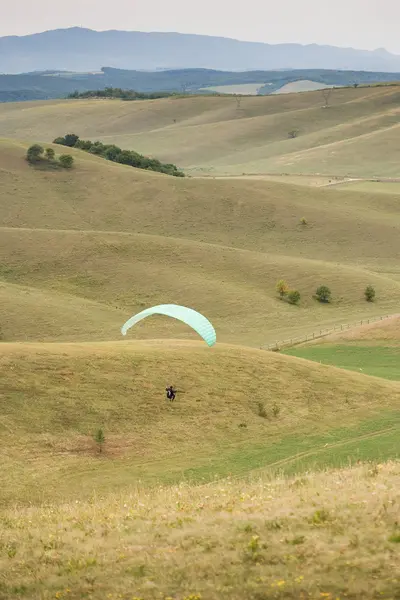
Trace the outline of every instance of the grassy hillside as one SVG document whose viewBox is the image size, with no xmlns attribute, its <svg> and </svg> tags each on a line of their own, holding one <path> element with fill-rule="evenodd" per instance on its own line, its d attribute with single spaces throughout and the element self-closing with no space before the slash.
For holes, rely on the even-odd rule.
<svg viewBox="0 0 400 600">
<path fill-rule="evenodd" d="M 248 483 L 230 481 L 195 489 L 185 486 L 147 491 L 133 486 L 125 493 L 110 493 L 94 501 L 6 511 L 2 523 L 3 553 L 0 557 L 0 567 L 4 577 L 0 583 L 0 594 L 5 598 L 59 598 L 74 600 L 90 597 L 94 600 L 142 598 L 148 600 L 171 598 L 182 600 L 252 600 L 256 598 L 363 599 L 368 600 L 398 598 L 400 585 L 397 573 L 399 532 L 398 525 L 398 508 L 400 481 L 399 462 L 377 466 L 366 466 L 291 479 L 270 480 L 266 478 Z"/>
<path fill-rule="evenodd" d="M 316 343 L 307 344 L 287 351 L 286 354 L 300 357 L 347 369 L 359 371 L 367 374 L 393 380 L 400 380 L 400 315 L 385 321 L 367 325 L 344 332 L 333 334 Z"/>
<path fill-rule="evenodd" d="M 356 175 L 366 177 L 376 175 L 392 177 L 399 176 L 399 163 L 398 136 L 400 87 L 336 89 L 332 92 L 327 110 L 321 91 L 263 97 L 245 97 L 238 109 L 235 97 L 219 97 L 170 98 L 145 102 L 129 103 L 112 100 L 75 100 L 3 104 L 0 108 L 0 136 L 47 141 L 73 130 L 83 138 L 98 139 L 136 150 L 146 155 L 153 154 L 163 161 L 172 162 L 192 173 L 227 174 L 257 173 L 321 173 L 331 175 Z M 299 132 L 297 139 L 289 139 L 288 132 L 296 128 Z"/>
<path fill-rule="evenodd" d="M 326 189 L 310 189 L 265 181 L 179 180 L 118 165 L 75 150 L 75 167 L 70 172 L 31 168 L 24 159 L 25 144 L 4 142 L 0 146 L 3 200 L 1 204 L 0 271 L 3 284 L 1 291 L 8 313 L 1 323 L 4 340 L 89 340 L 118 339 L 120 323 L 132 313 L 154 303 L 177 302 L 198 307 L 215 323 L 221 341 L 262 345 L 286 337 L 314 330 L 315 322 L 327 325 L 366 316 L 395 312 L 400 292 L 399 269 L 396 251 L 399 241 L 398 197 L 384 194 L 379 196 Z M 293 307 L 276 299 L 275 284 L 282 277 L 303 294 L 300 307 Z M 190 337 L 188 330 L 164 320 L 159 324 L 146 323 L 139 331 L 144 337 L 169 336 L 174 330 Z M 334 300 L 331 306 L 323 306 L 313 300 L 312 295 L 322 282 L 331 286 Z M 363 291 L 370 282 L 378 289 L 379 302 L 371 305 L 364 301 Z M 49 293 L 45 303 L 36 301 L 42 293 Z M 301 216 L 307 217 L 308 225 L 300 225 Z M 74 323 L 74 310 L 82 317 Z"/>
<path fill-rule="evenodd" d="M 347 464 L 349 458 L 393 458 L 399 451 L 399 385 L 263 351 L 220 345 L 210 349 L 201 342 L 170 341 L 87 344 L 0 344 L 2 384 L 0 432 L 2 437 L 0 495 L 2 505 L 57 499 L 88 497 L 95 488 L 97 494 L 126 487 L 139 480 L 147 484 L 185 480 L 206 481 L 216 475 L 245 474 L 259 466 L 299 471 L 315 466 Z M 93 439 L 94 431 L 104 428 L 106 442 L 103 457 L 98 457 Z M 165 387 L 172 382 L 180 391 L 174 404 L 165 400 Z"/>
<path fill-rule="evenodd" d="M 352 339 L 328 340 L 321 350 L 340 344 L 347 352 L 346 361 L 330 361 L 344 369 L 253 348 L 338 324 L 398 311 L 400 295 L 400 238 L 399 193 L 353 188 L 337 174 L 329 188 L 323 175 L 293 177 L 291 184 L 267 178 L 175 178 L 119 165 L 73 148 L 74 167 L 68 170 L 52 169 L 49 164 L 29 165 L 24 157 L 29 144 L 74 130 L 84 137 L 111 139 L 143 151 L 142 144 L 159 157 L 202 168 L 208 163 L 235 169 L 241 160 L 283 163 L 290 142 L 304 167 L 307 155 L 323 156 L 329 140 L 342 149 L 353 148 L 348 167 L 397 169 L 397 96 L 393 89 L 361 90 L 335 90 L 335 105 L 323 110 L 318 94 L 287 95 L 279 99 L 246 98 L 238 109 L 234 98 L 193 98 L 137 103 L 80 101 L 0 107 L 0 129 L 15 139 L 0 141 L 0 437 L 0 573 L 0 599 L 183 600 L 325 598 L 395 598 L 399 588 L 394 569 L 399 531 L 394 516 L 397 463 L 355 471 L 269 483 L 264 480 L 275 473 L 297 474 L 364 461 L 386 461 L 400 456 L 400 394 L 397 320 L 390 320 L 391 329 L 354 331 Z M 128 317 L 147 306 L 166 302 L 185 304 L 203 312 L 217 328 L 217 345 L 209 349 L 189 328 L 173 319 L 156 317 L 140 322 L 123 342 L 119 328 Z M 274 285 L 282 278 L 302 293 L 299 307 L 278 299 Z M 330 285 L 334 301 L 325 306 L 312 297 L 320 284 Z M 309 132 L 291 141 L 278 137 L 301 121 Z M 165 387 L 172 384 L 179 389 L 175 403 L 165 401 Z M 376 302 L 366 303 L 363 292 L 369 283 L 377 290 Z M 101 454 L 93 437 L 101 427 L 106 440 Z M 237 479 L 253 480 L 261 473 L 264 483 L 236 483 Z M 371 149 L 356 146 L 371 137 Z M 334 166 L 345 159 L 341 149 Z M 297 185 L 306 178 L 315 186 Z"/>
</svg>

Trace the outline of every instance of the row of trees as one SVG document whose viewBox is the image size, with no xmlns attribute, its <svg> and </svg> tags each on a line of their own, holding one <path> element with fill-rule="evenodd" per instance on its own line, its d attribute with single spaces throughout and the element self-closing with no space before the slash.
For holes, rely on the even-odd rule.
<svg viewBox="0 0 400 600">
<path fill-rule="evenodd" d="M 72 156 L 67 154 L 63 154 L 57 157 L 53 148 L 44 148 L 38 144 L 34 144 L 28 148 L 26 156 L 27 161 L 31 164 L 35 164 L 42 163 L 45 161 L 54 166 L 59 166 L 67 169 L 73 167 L 74 160 Z"/>
<path fill-rule="evenodd" d="M 279 280 L 276 286 L 277 292 L 281 300 L 286 300 L 288 303 L 296 305 L 300 302 L 301 296 L 299 290 L 291 290 L 285 280 Z M 320 303 L 330 303 L 332 298 L 332 294 L 330 289 L 327 285 L 322 285 L 317 288 L 314 296 Z M 364 296 L 367 302 L 374 302 L 376 295 L 376 291 L 372 285 L 368 285 L 364 291 Z"/>
<path fill-rule="evenodd" d="M 134 90 L 124 89 L 120 88 L 106 87 L 105 89 L 91 90 L 79 93 L 77 90 L 68 96 L 69 99 L 87 99 L 91 98 L 106 99 L 120 99 L 128 101 L 140 100 L 144 100 L 164 98 L 176 95 L 176 92 L 152 92 L 148 93 L 142 92 L 138 92 Z"/>
<path fill-rule="evenodd" d="M 63 137 L 59 137 L 54 140 L 54 143 L 57 144 L 80 149 L 114 162 L 121 164 L 128 165 L 136 168 L 154 171 L 177 177 L 185 177 L 185 174 L 177 168 L 177 166 L 171 163 L 162 163 L 157 159 L 144 156 L 132 150 L 124 150 L 113 144 L 109 145 L 103 143 L 99 141 L 93 142 L 89 140 L 81 140 L 77 134 L 68 134 Z"/>
</svg>

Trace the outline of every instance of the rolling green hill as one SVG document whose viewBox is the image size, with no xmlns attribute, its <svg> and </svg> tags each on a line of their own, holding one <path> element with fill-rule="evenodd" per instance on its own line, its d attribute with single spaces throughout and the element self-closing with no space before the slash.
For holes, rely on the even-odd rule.
<svg viewBox="0 0 400 600">
<path fill-rule="evenodd" d="M 303 470 L 312 464 L 344 465 L 350 456 L 388 458 L 398 451 L 398 439 L 400 387 L 396 382 L 387 382 L 263 351 L 223 345 L 209 349 L 202 342 L 154 341 L 145 342 L 58 344 L 0 344 L 0 358 L 2 373 L 1 419 L 0 424 L 3 443 L 0 494 L 2 504 L 87 497 L 96 489 L 99 494 L 126 487 L 138 479 L 147 485 L 182 480 L 207 481 L 215 475 L 244 474 L 258 467 L 284 468 L 288 470 Z M 100 426 L 104 429 L 106 442 L 103 460 L 99 460 L 92 436 Z M 166 402 L 164 389 L 170 381 L 180 390 L 174 403 Z"/>
<path fill-rule="evenodd" d="M 84 139 L 96 139 L 156 157 L 165 162 L 171 162 L 193 174 L 296 173 L 358 176 L 368 178 L 376 176 L 400 177 L 398 144 L 400 87 L 393 86 L 350 89 L 336 89 L 332 91 L 327 109 L 321 91 L 265 97 L 244 97 L 239 108 L 233 97 L 217 97 L 169 98 L 151 101 L 129 102 L 114 100 L 70 100 L 46 102 L 4 104 L 0 106 L 0 136 L 24 140 L 49 141 L 68 132 L 74 132 Z M 290 139 L 288 133 L 293 130 L 299 131 L 296 139 Z"/>
<path fill-rule="evenodd" d="M 25 145 L 17 142 L 2 142 L 1 149 L 3 203 L 0 207 L 1 228 L 0 249 L 2 294 L 9 308 L 8 318 L 1 324 L 5 340 L 42 339 L 87 340 L 118 339 L 121 319 L 146 306 L 166 301 L 198 306 L 216 323 L 221 341 L 261 346 L 286 336 L 310 332 L 315 322 L 326 324 L 349 321 L 361 316 L 394 312 L 400 293 L 399 269 L 395 250 L 399 243 L 399 221 L 396 196 L 363 194 L 335 189 L 311 189 L 265 181 L 177 179 L 121 166 L 73 149 L 75 167 L 67 172 L 31 167 L 24 159 Z M 275 284 L 282 277 L 299 290 L 304 298 L 298 308 L 276 299 Z M 311 298 L 320 283 L 330 284 L 335 300 L 331 306 L 322 306 Z M 174 327 L 164 321 L 155 330 L 150 323 L 141 329 L 145 338 L 157 334 L 169 337 Z M 371 305 L 365 302 L 362 292 L 371 281 L 379 292 L 379 302 Z M 75 309 L 80 315 L 91 314 L 78 327 L 69 325 Z M 23 326 L 19 319 L 20 307 L 26 303 L 28 317 Z M 49 292 L 48 303 L 36 305 L 36 295 Z M 54 324 L 65 305 L 66 316 L 58 331 Z M 304 214 L 308 221 L 307 226 L 299 223 Z M 37 318 L 28 318 L 33 307 Z"/>
</svg>

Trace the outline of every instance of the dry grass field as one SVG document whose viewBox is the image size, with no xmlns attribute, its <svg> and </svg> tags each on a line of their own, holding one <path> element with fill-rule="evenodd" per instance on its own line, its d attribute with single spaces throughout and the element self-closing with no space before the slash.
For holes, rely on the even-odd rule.
<svg viewBox="0 0 400 600">
<path fill-rule="evenodd" d="M 97 139 L 142 152 L 179 165 L 191 173 L 239 175 L 261 173 L 348 175 L 363 177 L 379 176 L 400 177 L 400 150 L 398 142 L 400 122 L 400 86 L 333 89 L 327 108 L 321 91 L 243 98 L 239 110 L 234 97 L 209 97 L 173 98 L 144 102 L 127 102 L 112 100 L 74 100 L 1 104 L 0 109 L 0 137 L 48 142 L 72 130 L 85 139 Z M 289 139 L 289 132 L 298 129 L 297 139 Z"/>
<path fill-rule="evenodd" d="M 399 596 L 399 475 L 400 437 L 399 326 L 396 318 L 289 351 L 300 358 L 258 349 L 265 344 L 369 317 L 400 313 L 400 194 L 396 183 L 363 181 L 376 176 L 399 177 L 399 87 L 333 90 L 326 109 L 321 92 L 243 98 L 239 108 L 233 97 L 172 98 L 147 102 L 59 101 L 0 105 L 0 599 L 24 600 L 274 600 L 396 600 Z M 119 165 L 78 150 L 70 150 L 76 162 L 71 170 L 29 165 L 24 157 L 30 143 L 45 143 L 70 130 L 85 138 L 109 141 L 176 163 L 194 176 L 181 179 Z M 217 345 L 209 349 L 189 328 L 172 319 L 156 317 L 142 321 L 123 342 L 119 328 L 131 314 L 157 303 L 180 303 L 203 312 L 217 328 Z M 275 284 L 282 278 L 302 295 L 298 307 L 278 298 Z M 329 285 L 333 302 L 324 305 L 313 298 L 318 285 Z M 175 403 L 165 401 L 165 386 L 172 384 L 179 388 Z M 375 303 L 364 300 L 366 285 L 376 288 Z M 101 450 L 94 437 L 100 428 L 105 435 Z M 289 140 L 288 131 L 298 129 L 299 137 Z M 328 352 L 321 358 L 300 353 Z"/>
<path fill-rule="evenodd" d="M 285 600 L 289 599 L 332 600 L 396 600 L 400 593 L 400 584 L 398 567 L 400 534 L 398 519 L 400 480 L 400 462 L 381 465 L 369 465 L 288 479 L 282 477 L 272 480 L 265 477 L 247 482 L 226 481 L 201 487 L 194 487 L 183 484 L 176 487 L 162 487 L 149 491 L 134 483 L 126 492 L 93 497 L 90 501 L 6 510 L 2 518 L 2 539 L 0 597 L 8 600 L 16 598 L 79 600 L 83 598 L 119 600 L 201 600 Z"/>
<path fill-rule="evenodd" d="M 220 341 L 260 346 L 284 337 L 299 335 L 314 330 L 316 324 L 323 326 L 396 311 L 400 292 L 400 221 L 397 195 L 360 193 L 336 188 L 313 189 L 270 181 L 178 179 L 121 166 L 75 150 L 75 168 L 68 172 L 31 168 L 24 159 L 26 144 L 3 141 L 0 147 L 2 188 L 0 252 L 1 294 L 7 315 L 1 324 L 4 340 L 87 340 L 119 339 L 119 325 L 136 310 L 161 302 L 176 302 L 198 306 L 217 326 Z M 302 293 L 300 307 L 291 306 L 276 297 L 275 284 L 281 277 Z M 145 337 L 170 337 L 176 326 L 165 320 L 155 328 L 148 321 L 140 330 Z M 329 307 L 320 304 L 311 297 L 320 283 L 331 286 L 334 301 Z M 377 288 L 377 303 L 366 303 L 362 292 L 370 282 Z"/>
</svg>

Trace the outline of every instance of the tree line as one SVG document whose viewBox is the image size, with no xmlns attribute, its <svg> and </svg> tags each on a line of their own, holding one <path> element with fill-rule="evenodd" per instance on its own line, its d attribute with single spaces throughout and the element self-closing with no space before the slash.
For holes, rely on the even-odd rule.
<svg viewBox="0 0 400 600">
<path fill-rule="evenodd" d="M 124 150 L 113 144 L 104 144 L 99 141 L 81 140 L 77 134 L 68 134 L 63 137 L 56 138 L 53 143 L 69 147 L 77 148 L 119 164 L 128 165 L 137 168 L 158 172 L 177 177 L 185 177 L 185 174 L 172 163 L 161 163 L 158 159 L 147 157 L 132 150 Z"/>
<path fill-rule="evenodd" d="M 140 92 L 130 89 L 115 88 L 111 87 L 107 87 L 104 89 L 90 90 L 82 92 L 75 91 L 67 96 L 70 99 L 86 99 L 90 98 L 109 99 L 121 99 L 126 101 L 147 100 L 165 98 L 178 95 L 176 94 L 178 93 L 162 91 L 152 92 Z"/>
<path fill-rule="evenodd" d="M 280 280 L 276 285 L 276 290 L 280 299 L 288 302 L 289 304 L 298 305 L 301 298 L 300 292 L 297 290 L 292 290 L 286 282 L 285 280 Z M 332 298 L 332 293 L 329 287 L 325 285 L 320 285 L 315 292 L 314 298 L 321 303 L 330 303 Z M 376 292 L 372 285 L 367 285 L 364 291 L 364 297 L 367 302 L 375 302 Z"/>
</svg>

